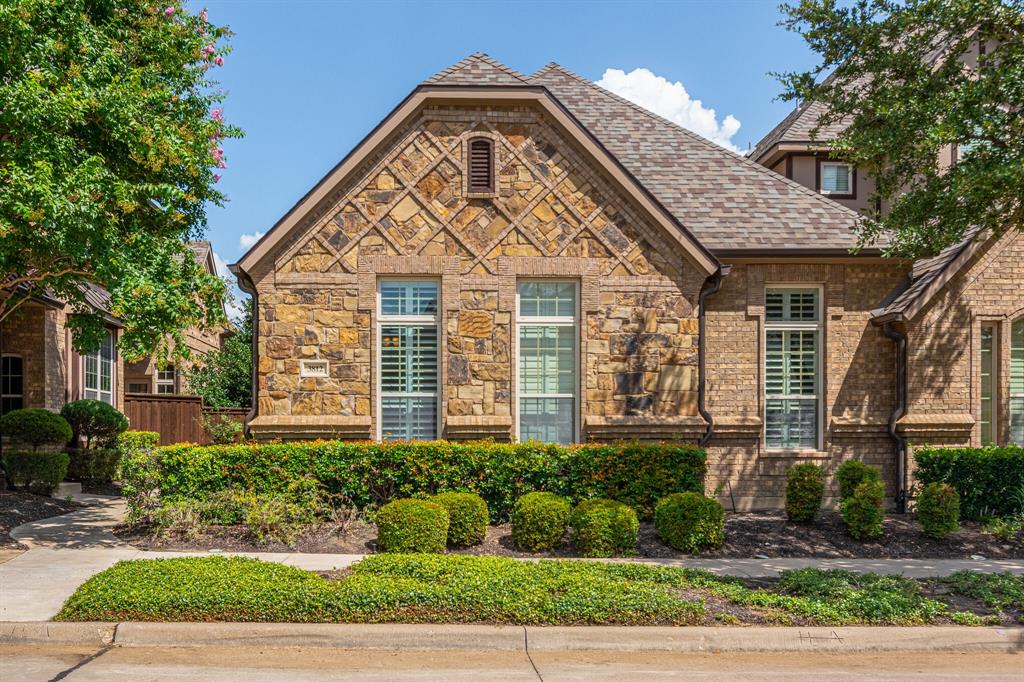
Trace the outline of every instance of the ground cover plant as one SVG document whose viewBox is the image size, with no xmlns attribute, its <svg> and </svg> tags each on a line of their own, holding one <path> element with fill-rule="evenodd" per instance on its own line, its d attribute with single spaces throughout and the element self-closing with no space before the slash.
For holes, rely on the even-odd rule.
<svg viewBox="0 0 1024 682">
<path fill-rule="evenodd" d="M 163 621 L 368 622 L 679 625 L 717 623 L 924 625 L 942 623 L 981 624 L 999 618 L 954 609 L 925 593 L 930 584 L 899 577 L 806 569 L 784 573 L 777 583 L 760 587 L 697 570 L 638 564 L 548 560 L 533 562 L 493 557 L 388 554 L 367 557 L 345 572 L 324 576 L 287 566 L 238 557 L 195 557 L 121 562 L 86 581 L 66 603 L 56 619 L 66 621 Z M 1018 601 L 1024 578 L 1006 575 L 995 581 L 959 577 L 942 584 L 955 595 L 961 580 L 965 589 Z"/>
</svg>

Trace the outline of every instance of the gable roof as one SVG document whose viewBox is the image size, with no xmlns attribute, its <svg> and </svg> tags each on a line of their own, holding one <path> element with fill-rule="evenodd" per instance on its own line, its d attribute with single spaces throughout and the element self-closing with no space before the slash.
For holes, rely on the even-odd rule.
<svg viewBox="0 0 1024 682">
<path fill-rule="evenodd" d="M 988 240 L 976 231 L 972 231 L 960 242 L 948 247 L 932 257 L 915 261 L 905 283 L 905 287 L 871 314 L 873 321 L 877 324 L 891 321 L 912 319 L 927 306 L 928 302 L 965 266 Z"/>
<path fill-rule="evenodd" d="M 717 253 L 777 249 L 810 252 L 847 251 L 857 244 L 853 227 L 860 218 L 854 211 L 645 109 L 554 63 L 532 75 L 530 82 L 544 86 L 583 123 L 638 180 L 704 244 Z"/>
<path fill-rule="evenodd" d="M 425 80 L 404 101 L 246 252 L 232 270 L 250 271 L 296 225 L 427 99 L 449 100 L 528 101 L 538 104 L 572 135 L 647 212 L 668 231 L 689 254 L 709 272 L 719 266 L 715 254 L 748 254 L 768 250 L 792 255 L 845 254 L 857 243 L 853 229 L 859 217 L 856 213 L 740 155 L 723 148 L 553 63 L 527 77 L 481 53 L 476 53 Z"/>
<path fill-rule="evenodd" d="M 760 161 L 777 145 L 790 144 L 813 145 L 822 145 L 834 139 L 847 127 L 847 122 L 834 122 L 820 128 L 812 138 L 812 131 L 820 118 L 827 109 L 827 105 L 821 102 L 813 101 L 800 104 L 757 143 L 748 156 L 751 160 Z"/>
</svg>

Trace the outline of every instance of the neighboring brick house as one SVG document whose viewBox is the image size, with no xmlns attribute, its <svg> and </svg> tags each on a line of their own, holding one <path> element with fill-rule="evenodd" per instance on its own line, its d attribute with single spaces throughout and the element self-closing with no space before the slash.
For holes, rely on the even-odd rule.
<svg viewBox="0 0 1024 682">
<path fill-rule="evenodd" d="M 110 312 L 110 296 L 102 287 L 91 285 L 85 291 L 86 302 L 106 317 L 107 335 L 98 350 L 82 355 L 73 349 L 67 319 L 73 312 L 70 306 L 49 296 L 37 296 L 23 304 L 0 327 L 0 413 L 22 408 L 39 407 L 57 411 L 67 402 L 84 398 L 100 399 L 124 411 L 125 392 L 177 393 L 182 387 L 172 364 L 161 375 L 153 359 L 132 363 L 125 363 L 117 347 L 122 325 Z M 186 337 L 190 351 L 200 355 L 219 347 L 220 333 L 186 330 Z M 193 254 L 212 274 L 216 272 L 210 244 L 204 241 L 190 244 Z M 168 383 L 174 390 L 163 388 Z"/>
<path fill-rule="evenodd" d="M 705 444 L 709 454 L 709 488 L 738 509 L 780 505 L 788 467 L 798 461 L 820 462 L 831 470 L 844 459 L 859 458 L 882 467 L 892 497 L 901 492 L 899 435 L 888 427 L 897 410 L 897 346 L 873 320 L 880 305 L 905 289 L 910 264 L 882 257 L 876 248 L 851 255 L 856 212 L 653 114 L 554 64 L 526 77 L 478 53 L 425 81 L 232 267 L 242 287 L 255 296 L 255 399 L 248 427 L 254 438 L 447 439 L 537 439 L 552 442 L 678 439 Z"/>
</svg>

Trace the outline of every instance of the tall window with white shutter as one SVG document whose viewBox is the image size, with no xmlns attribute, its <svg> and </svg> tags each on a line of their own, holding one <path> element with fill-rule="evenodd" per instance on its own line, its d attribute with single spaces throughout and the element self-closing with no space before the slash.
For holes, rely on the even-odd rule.
<svg viewBox="0 0 1024 682">
<path fill-rule="evenodd" d="M 1011 331 L 1010 381 L 1009 408 L 1009 442 L 1024 446 L 1024 317 L 1012 322 Z"/>
<path fill-rule="evenodd" d="M 99 347 L 93 351 L 82 354 L 83 363 L 84 385 L 83 396 L 88 399 L 94 399 L 113 405 L 116 368 L 114 359 L 115 351 L 115 341 L 113 332 L 107 331 L 104 336 Z"/>
<path fill-rule="evenodd" d="M 765 442 L 768 449 L 820 449 L 820 365 L 821 335 L 820 288 L 771 287 L 766 290 L 765 341 Z"/>
<path fill-rule="evenodd" d="M 574 281 L 527 280 L 519 282 L 517 287 L 518 407 L 517 435 L 520 441 L 535 440 L 547 443 L 571 444 L 577 440 L 578 312 L 577 286 Z"/>
<path fill-rule="evenodd" d="M 378 287 L 379 305 L 378 309 L 379 349 L 378 375 L 379 399 L 378 436 L 383 440 L 428 440 L 438 438 L 438 286 L 437 281 L 381 280 Z"/>
</svg>

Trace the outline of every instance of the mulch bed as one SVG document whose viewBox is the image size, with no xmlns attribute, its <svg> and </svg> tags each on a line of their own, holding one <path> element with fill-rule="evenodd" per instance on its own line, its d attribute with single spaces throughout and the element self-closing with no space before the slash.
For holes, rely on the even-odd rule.
<svg viewBox="0 0 1024 682">
<path fill-rule="evenodd" d="M 0 492 L 0 548 L 9 549 L 23 549 L 22 545 L 16 541 L 9 535 L 9 531 L 13 528 L 26 523 L 64 514 L 80 508 L 77 503 L 24 492 L 12 491 Z"/>
<path fill-rule="evenodd" d="M 709 558 L 749 558 L 766 557 L 966 559 L 978 554 L 990 559 L 1024 558 L 1024 536 L 1008 542 L 982 531 L 978 523 L 964 522 L 960 531 L 938 541 L 923 535 L 913 515 L 890 515 L 886 518 L 884 535 L 876 541 L 861 542 L 849 537 L 837 512 L 824 512 L 811 526 L 789 523 L 782 512 L 726 514 L 725 545 L 718 550 L 700 555 Z M 263 551 L 323 553 L 371 553 L 376 551 L 376 529 L 372 524 L 356 519 L 344 527 L 324 526 L 305 534 L 292 547 L 276 542 L 257 544 L 242 527 L 213 527 L 196 538 L 176 537 L 156 537 L 147 529 L 117 528 L 114 533 L 136 547 L 158 550 L 215 549 L 233 551 Z M 535 554 L 517 550 L 511 540 L 510 525 L 491 526 L 482 544 L 452 553 L 520 557 L 577 557 L 570 544 L 551 552 Z M 689 555 L 674 550 L 661 542 L 650 523 L 640 523 L 638 556 L 653 558 L 681 558 Z"/>
</svg>

